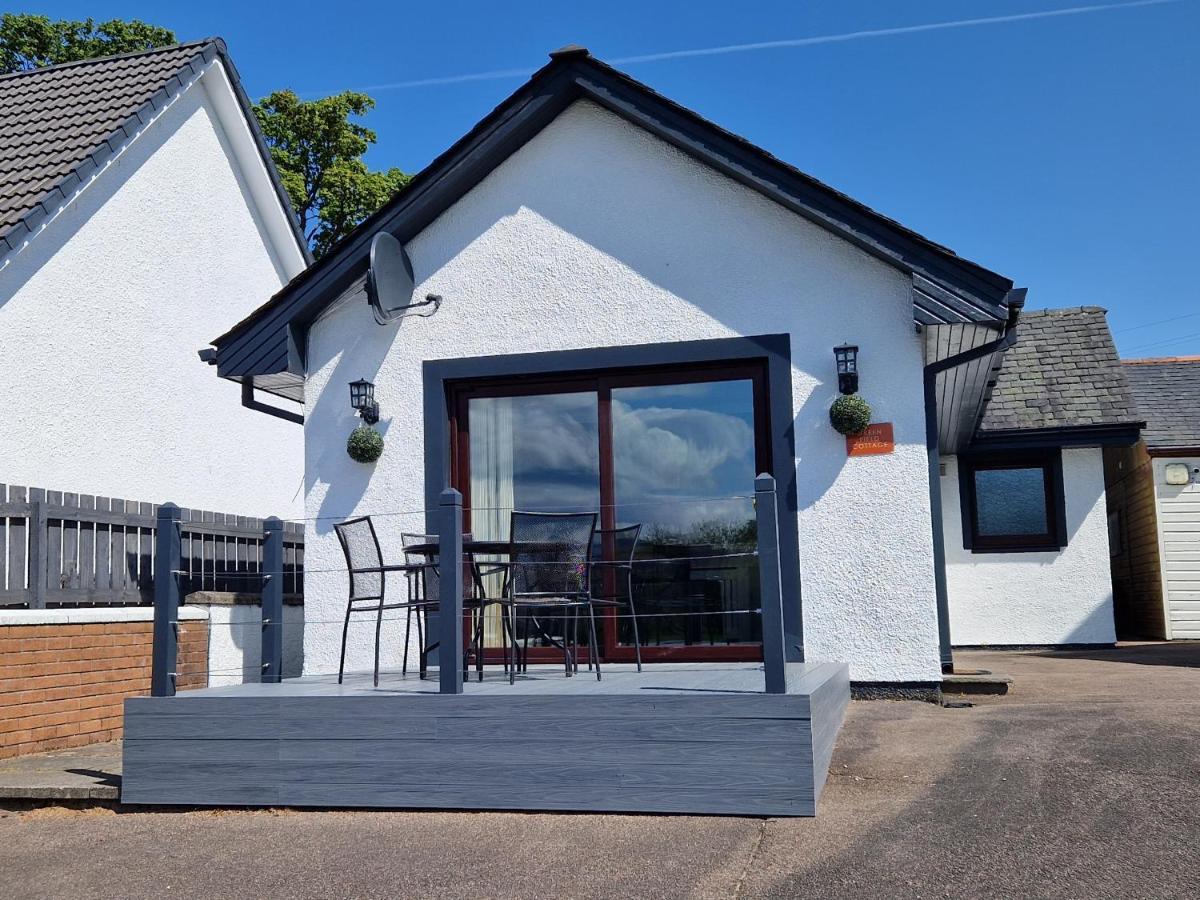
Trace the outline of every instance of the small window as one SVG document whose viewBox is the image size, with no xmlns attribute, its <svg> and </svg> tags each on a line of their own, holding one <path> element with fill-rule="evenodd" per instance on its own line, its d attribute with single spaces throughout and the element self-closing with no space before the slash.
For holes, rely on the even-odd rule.
<svg viewBox="0 0 1200 900">
<path fill-rule="evenodd" d="M 977 552 L 1015 552 L 1057 549 L 1065 545 L 1065 523 L 1063 519 L 1061 456 L 1057 451 L 1043 453 L 1014 453 L 963 458 L 960 464 L 960 491 L 962 496 L 964 547 Z"/>
<path fill-rule="evenodd" d="M 1123 519 L 1120 510 L 1114 510 L 1108 514 L 1108 532 L 1110 557 L 1116 558 L 1124 553 L 1124 534 Z"/>
</svg>

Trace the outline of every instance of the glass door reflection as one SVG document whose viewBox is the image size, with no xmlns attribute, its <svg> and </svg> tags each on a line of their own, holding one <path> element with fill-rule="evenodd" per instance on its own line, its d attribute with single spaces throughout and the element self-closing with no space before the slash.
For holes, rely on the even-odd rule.
<svg viewBox="0 0 1200 900">
<path fill-rule="evenodd" d="M 508 540 L 512 511 L 596 511 L 600 506 L 598 402 L 596 391 L 469 398 L 468 404 L 470 525 L 473 537 L 482 540 Z M 505 646 L 500 607 L 490 606 L 485 620 L 484 647 L 495 649 Z M 503 588 L 503 573 L 497 572 L 483 577 L 486 596 L 498 596 Z M 562 621 L 546 616 L 539 623 L 548 635 L 561 639 Z M 480 558 L 480 569 L 486 572 L 488 559 Z M 533 644 L 544 643 L 534 637 Z"/>
<path fill-rule="evenodd" d="M 761 643 L 757 558 L 751 555 L 756 548 L 756 525 L 752 497 L 756 469 L 755 384 L 749 379 L 612 388 L 611 399 L 615 525 L 642 525 L 636 557 L 647 561 L 634 566 L 633 588 L 643 647 L 649 650 L 696 649 Z M 633 629 L 629 618 L 617 618 L 614 651 L 633 647 Z"/>
</svg>

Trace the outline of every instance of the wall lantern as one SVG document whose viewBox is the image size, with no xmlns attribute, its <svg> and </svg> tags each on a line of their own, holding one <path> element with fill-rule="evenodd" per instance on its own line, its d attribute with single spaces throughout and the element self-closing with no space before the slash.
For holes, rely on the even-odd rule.
<svg viewBox="0 0 1200 900">
<path fill-rule="evenodd" d="M 350 383 L 351 403 L 366 424 L 376 424 L 379 419 L 379 406 L 374 400 L 374 383 L 364 379 L 360 379 Z"/>
<path fill-rule="evenodd" d="M 848 395 L 858 393 L 858 378 L 857 361 L 858 347 L 854 345 L 842 345 L 834 348 L 835 358 L 837 367 L 839 391 L 843 394 Z"/>
</svg>

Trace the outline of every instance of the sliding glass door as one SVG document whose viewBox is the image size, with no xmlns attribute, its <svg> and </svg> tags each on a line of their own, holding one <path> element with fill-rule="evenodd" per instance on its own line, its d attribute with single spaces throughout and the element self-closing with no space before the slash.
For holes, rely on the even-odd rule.
<svg viewBox="0 0 1200 900">
<path fill-rule="evenodd" d="M 477 538 L 506 539 L 511 511 L 599 511 L 601 528 L 641 525 L 632 589 L 644 659 L 756 659 L 761 655 L 758 585 L 753 490 L 755 472 L 770 469 L 764 376 L 758 364 L 691 369 L 657 369 L 540 380 L 454 384 L 451 389 L 455 484 L 464 494 L 468 527 Z M 607 610 L 603 622 L 603 652 L 607 659 L 630 660 L 634 654 L 633 622 L 627 609 Z M 488 624 L 488 644 L 500 647 L 499 621 Z M 561 624 L 543 622 L 552 638 L 561 636 Z M 546 659 L 557 654 L 547 643 Z"/>
</svg>

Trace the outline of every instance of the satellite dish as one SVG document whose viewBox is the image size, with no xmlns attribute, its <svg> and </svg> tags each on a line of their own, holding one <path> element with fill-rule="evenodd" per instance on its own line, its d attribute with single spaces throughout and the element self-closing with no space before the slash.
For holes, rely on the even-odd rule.
<svg viewBox="0 0 1200 900">
<path fill-rule="evenodd" d="M 381 325 L 387 325 L 400 320 L 409 315 L 429 316 L 438 310 L 442 297 L 430 293 L 423 301 L 413 302 L 414 278 L 411 262 L 402 244 L 389 232 L 380 232 L 372 239 L 366 286 L 367 296 L 377 323 Z"/>
</svg>

